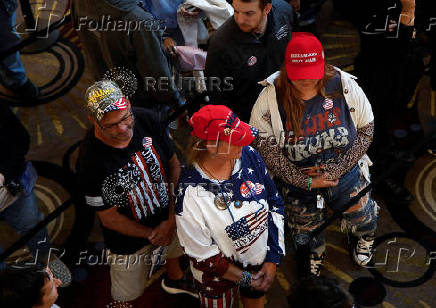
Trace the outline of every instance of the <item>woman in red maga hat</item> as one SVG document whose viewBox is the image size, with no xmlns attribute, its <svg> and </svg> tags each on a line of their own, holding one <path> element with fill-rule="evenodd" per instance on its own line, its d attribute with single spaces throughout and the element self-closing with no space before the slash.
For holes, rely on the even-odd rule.
<svg viewBox="0 0 436 308">
<path fill-rule="evenodd" d="M 289 220 L 289 224 L 297 249 L 297 268 L 299 276 L 319 275 L 325 252 L 325 242 L 323 232 L 311 238 L 311 231 L 322 225 L 326 217 L 326 206 L 336 211 L 342 210 L 349 200 L 370 183 L 368 167 L 370 161 L 365 154 L 373 138 L 374 119 L 370 103 L 351 75 L 325 63 L 324 51 L 318 39 L 310 33 L 296 32 L 287 46 L 284 63 L 280 71 L 267 78 L 263 83 L 265 87 L 252 110 L 250 124 L 260 130 L 260 135 L 254 143 L 269 169 L 274 175 L 277 186 L 284 199 Z M 353 256 L 356 263 L 364 267 L 372 259 L 378 207 L 368 193 L 343 214 L 342 229 L 350 231 L 355 237 Z M 308 246 L 310 253 L 308 257 L 299 258 L 298 252 L 305 251 Z"/>
<path fill-rule="evenodd" d="M 191 260 L 191 267 L 202 307 L 234 307 L 236 296 L 239 290 L 244 307 L 264 307 L 264 293 L 271 285 L 274 279 L 276 268 L 285 252 L 283 225 L 283 203 L 267 171 L 264 163 L 257 151 L 249 145 L 255 137 L 258 130 L 241 121 L 227 106 L 207 105 L 194 114 L 188 122 L 193 127 L 191 144 L 189 148 L 189 166 L 183 170 L 179 182 L 179 193 L 176 204 L 176 213 L 177 231 L 180 243 Z"/>
</svg>

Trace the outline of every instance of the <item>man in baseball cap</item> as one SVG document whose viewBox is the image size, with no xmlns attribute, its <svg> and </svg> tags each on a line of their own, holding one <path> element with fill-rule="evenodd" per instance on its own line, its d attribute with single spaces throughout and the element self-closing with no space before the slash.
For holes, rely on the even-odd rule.
<svg viewBox="0 0 436 308">
<path fill-rule="evenodd" d="M 94 132 L 96 137 L 105 143 L 115 147 L 123 147 L 128 145 L 133 135 L 134 116 L 132 112 L 131 106 L 128 98 L 124 96 L 117 84 L 113 81 L 109 80 L 103 80 L 95 83 L 86 90 L 85 97 L 86 105 L 89 115 L 89 119 L 94 125 Z"/>
<path fill-rule="evenodd" d="M 127 100 L 118 86 L 114 81 L 108 80 L 103 80 L 95 83 L 86 90 L 85 97 L 87 104 L 88 110 L 96 119 L 100 121 L 105 113 L 115 110 L 122 110 L 127 109 Z"/>
<path fill-rule="evenodd" d="M 87 89 L 85 96 L 86 106 L 89 113 L 89 118 L 93 125 L 81 145 L 77 167 L 80 189 L 89 208 L 95 210 L 102 224 L 104 238 L 108 253 L 108 258 L 111 268 L 111 291 L 113 299 L 117 301 L 131 301 L 142 295 L 147 281 L 154 266 L 151 261 L 161 259 L 151 256 L 158 245 L 166 248 L 162 252 L 162 261 L 166 256 L 167 276 L 162 284 L 165 290 L 173 293 L 186 293 L 196 296 L 183 274 L 177 260 L 183 253 L 175 236 L 174 197 L 170 192 L 170 187 L 177 183 L 180 171 L 180 164 L 174 150 L 174 145 L 168 135 L 163 115 L 146 109 L 131 107 L 129 100 L 114 81 L 104 80 L 95 83 Z M 115 261 L 120 259 L 126 262 Z"/>
</svg>

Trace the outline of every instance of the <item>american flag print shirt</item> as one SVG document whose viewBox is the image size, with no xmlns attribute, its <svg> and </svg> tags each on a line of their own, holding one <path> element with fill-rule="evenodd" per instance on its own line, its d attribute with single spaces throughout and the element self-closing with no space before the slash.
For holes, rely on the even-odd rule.
<svg viewBox="0 0 436 308">
<path fill-rule="evenodd" d="M 226 257 L 245 266 L 252 265 L 259 265 L 265 262 L 273 262 L 279 264 L 285 252 L 284 243 L 283 218 L 284 214 L 283 202 L 274 185 L 259 154 L 250 146 L 243 148 L 241 158 L 236 162 L 230 180 L 220 182 L 221 188 L 217 190 L 217 181 L 209 179 L 199 166 L 183 169 L 179 184 L 179 192 L 176 203 L 176 217 L 178 237 L 188 256 L 198 261 L 204 260 L 222 253 Z M 221 210 L 215 206 L 215 196 L 221 193 L 227 194 L 231 199 L 229 203 L 229 209 Z M 240 207 L 235 207 L 235 201 L 242 203 Z M 252 189 L 247 194 L 247 187 Z"/>
<path fill-rule="evenodd" d="M 144 142 L 144 149 L 133 154 L 128 162 L 114 173 L 110 175 L 103 181 L 102 190 L 103 203 L 118 207 L 124 211 L 128 210 L 136 221 L 144 221 L 149 220 L 152 216 L 169 207 L 169 192 L 164 170 L 158 154 L 150 142 Z"/>
</svg>

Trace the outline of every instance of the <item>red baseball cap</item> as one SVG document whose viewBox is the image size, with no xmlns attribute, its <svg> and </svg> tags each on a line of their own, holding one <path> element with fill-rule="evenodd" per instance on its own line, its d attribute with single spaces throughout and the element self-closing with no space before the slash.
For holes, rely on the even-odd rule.
<svg viewBox="0 0 436 308">
<path fill-rule="evenodd" d="M 246 146 L 250 144 L 258 133 L 257 129 L 242 121 L 236 116 L 231 109 L 223 105 L 206 105 L 196 112 L 193 115 L 188 121 L 193 129 L 190 135 L 194 135 L 203 140 L 221 140 L 237 146 Z"/>
<path fill-rule="evenodd" d="M 322 79 L 324 75 L 324 70 L 325 60 L 323 48 L 319 40 L 313 34 L 305 32 L 293 32 L 292 37 L 287 46 L 285 54 L 286 71 L 289 80 L 316 79 Z"/>
</svg>

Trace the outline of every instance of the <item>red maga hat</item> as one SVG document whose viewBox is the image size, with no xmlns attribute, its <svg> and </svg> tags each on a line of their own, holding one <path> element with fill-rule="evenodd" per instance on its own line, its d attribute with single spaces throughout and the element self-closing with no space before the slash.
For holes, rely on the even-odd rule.
<svg viewBox="0 0 436 308">
<path fill-rule="evenodd" d="M 287 46 L 285 54 L 286 71 L 287 73 L 288 79 L 292 80 L 313 79 L 322 79 L 324 75 L 324 69 L 325 61 L 324 52 L 321 43 L 313 34 L 304 32 L 294 32 L 290 41 Z"/>
<path fill-rule="evenodd" d="M 233 145 L 240 146 L 247 146 L 253 141 L 258 132 L 257 129 L 242 121 L 227 107 L 223 105 L 206 105 L 192 115 L 188 122 L 193 128 L 191 135 L 194 135 L 203 140 L 221 140 Z"/>
</svg>

